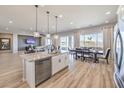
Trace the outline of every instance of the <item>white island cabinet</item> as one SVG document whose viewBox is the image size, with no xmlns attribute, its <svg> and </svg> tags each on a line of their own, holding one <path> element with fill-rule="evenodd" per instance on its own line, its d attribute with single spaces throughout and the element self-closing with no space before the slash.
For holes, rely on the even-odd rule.
<svg viewBox="0 0 124 93">
<path fill-rule="evenodd" d="M 52 58 L 52 75 L 53 75 L 60 71 L 68 66 L 68 55 L 66 54 L 60 54 L 62 55 L 54 56 Z"/>
<path fill-rule="evenodd" d="M 39 82 L 40 78 L 42 82 L 43 79 L 45 82 L 44 76 L 49 76 L 47 75 L 51 76 L 49 78 L 56 74 L 58 72 L 62 70 L 67 67 L 68 67 L 68 63 L 69 59 L 67 58 L 69 58 L 67 53 L 61 53 L 53 54 L 49 54 L 42 52 L 43 53 L 39 53 L 25 54 L 21 55 L 21 57 L 23 60 L 23 81 L 26 81 L 30 87 L 36 87 L 37 85 L 37 77 Z M 44 59 L 48 59 L 49 57 L 49 61 L 44 60 Z M 38 72 L 35 70 L 39 69 Z M 40 60 L 40 61 L 38 64 L 37 62 Z M 49 72 L 48 74 L 48 70 L 49 68 Z M 44 61 L 44 63 L 41 62 Z M 48 79 L 47 77 L 46 81 Z M 39 75 L 42 74 L 41 76 Z M 47 65 L 46 63 L 47 61 Z M 49 63 L 50 61 L 50 65 Z M 39 64 L 40 63 L 42 64 Z M 42 65 L 43 64 L 45 65 Z"/>
</svg>

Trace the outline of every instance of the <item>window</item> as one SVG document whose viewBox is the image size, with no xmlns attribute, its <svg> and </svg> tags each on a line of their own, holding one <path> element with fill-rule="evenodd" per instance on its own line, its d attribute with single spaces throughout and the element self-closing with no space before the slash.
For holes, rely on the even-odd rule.
<svg viewBox="0 0 124 93">
<path fill-rule="evenodd" d="M 61 50 L 67 51 L 69 47 L 70 48 L 73 48 L 74 46 L 74 37 L 72 36 L 64 36 L 60 38 L 60 44 Z"/>
<path fill-rule="evenodd" d="M 87 46 L 90 47 L 95 47 L 96 45 L 96 38 L 94 34 L 88 34 L 90 35 L 85 35 L 85 41 L 84 42 L 86 48 Z"/>
<path fill-rule="evenodd" d="M 60 40 L 60 44 L 61 50 L 67 50 L 68 45 L 67 41 L 68 43 L 68 38 L 66 37 L 61 37 Z"/>
<path fill-rule="evenodd" d="M 69 36 L 68 39 L 68 47 L 70 48 L 74 48 L 74 37 L 73 36 Z"/>
<path fill-rule="evenodd" d="M 52 44 L 52 40 L 50 39 L 46 39 L 46 45 L 51 45 Z"/>
<path fill-rule="evenodd" d="M 80 46 L 83 47 L 85 46 L 85 35 L 80 35 Z"/>
<path fill-rule="evenodd" d="M 103 48 L 103 33 L 101 32 L 102 33 L 97 33 L 84 35 L 80 35 L 80 47 L 96 47 Z"/>
</svg>

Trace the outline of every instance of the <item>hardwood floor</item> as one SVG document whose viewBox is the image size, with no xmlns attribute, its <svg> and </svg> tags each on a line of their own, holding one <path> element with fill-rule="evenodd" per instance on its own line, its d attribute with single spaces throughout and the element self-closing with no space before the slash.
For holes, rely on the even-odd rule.
<svg viewBox="0 0 124 93">
<path fill-rule="evenodd" d="M 68 69 L 64 69 L 64 70 L 58 73 L 52 77 L 48 80 L 38 86 L 38 88 L 114 88 L 115 86 L 114 82 L 113 77 L 114 66 L 112 60 L 109 65 L 102 61 L 99 63 L 94 63 L 90 61 L 86 62 L 81 62 L 80 60 L 76 61 L 70 55 L 70 60 L 69 67 Z M 1 89 L 3 87 L 22 88 L 26 88 L 29 87 L 27 83 L 22 81 L 22 69 L 21 60 L 18 54 L 4 53 L 5 54 L 0 54 L 0 85 Z"/>
</svg>

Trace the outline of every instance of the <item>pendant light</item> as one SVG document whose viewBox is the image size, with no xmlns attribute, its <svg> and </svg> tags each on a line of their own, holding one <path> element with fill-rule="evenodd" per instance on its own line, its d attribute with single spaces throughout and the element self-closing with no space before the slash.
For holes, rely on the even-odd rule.
<svg viewBox="0 0 124 93">
<path fill-rule="evenodd" d="M 47 16 L 48 20 L 47 18 L 48 23 L 47 21 L 48 25 L 47 23 L 48 32 L 46 36 L 48 38 L 50 38 L 49 28 L 49 17 L 50 12 L 49 11 L 45 12 L 47 13 Z"/>
<path fill-rule="evenodd" d="M 54 36 L 55 39 L 58 39 L 57 29 L 58 19 L 57 21 L 58 16 L 55 16 L 56 22 L 56 32 Z"/>
<path fill-rule="evenodd" d="M 34 37 L 40 37 L 40 35 L 38 31 L 37 30 L 37 11 L 38 5 L 35 5 L 36 9 L 36 31 L 34 33 Z"/>
</svg>

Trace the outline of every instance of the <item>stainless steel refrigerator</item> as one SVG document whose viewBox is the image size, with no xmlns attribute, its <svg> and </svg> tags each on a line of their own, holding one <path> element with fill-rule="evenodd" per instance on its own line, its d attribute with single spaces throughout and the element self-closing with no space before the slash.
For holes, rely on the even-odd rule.
<svg viewBox="0 0 124 93">
<path fill-rule="evenodd" d="M 115 27 L 114 36 L 114 58 L 115 68 L 114 79 L 117 87 L 122 88 L 124 88 L 124 20 L 118 20 L 118 22 Z"/>
</svg>

